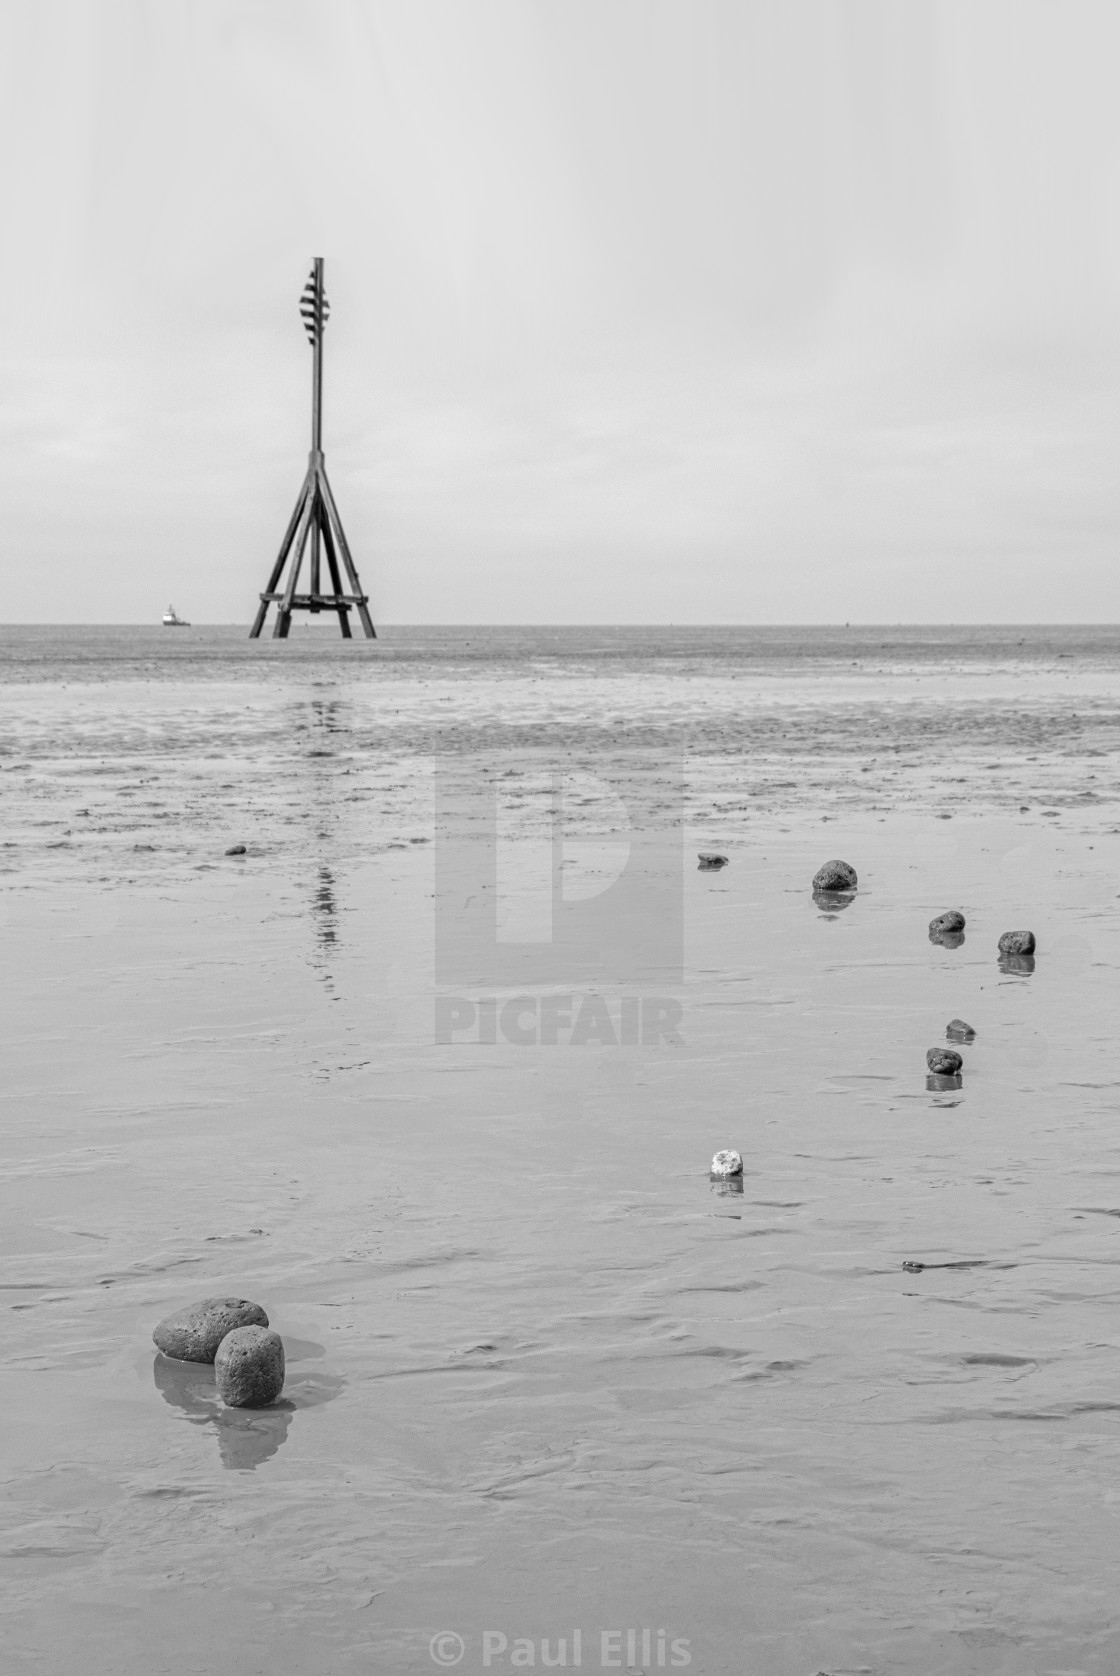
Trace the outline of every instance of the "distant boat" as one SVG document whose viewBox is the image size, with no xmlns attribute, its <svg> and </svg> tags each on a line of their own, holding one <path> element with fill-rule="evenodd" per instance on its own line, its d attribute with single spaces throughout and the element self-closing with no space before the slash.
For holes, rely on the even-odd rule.
<svg viewBox="0 0 1120 1676">
<path fill-rule="evenodd" d="M 183 619 L 177 614 L 173 605 L 169 605 L 162 618 L 162 622 L 163 626 L 191 626 L 187 620 Z"/>
</svg>

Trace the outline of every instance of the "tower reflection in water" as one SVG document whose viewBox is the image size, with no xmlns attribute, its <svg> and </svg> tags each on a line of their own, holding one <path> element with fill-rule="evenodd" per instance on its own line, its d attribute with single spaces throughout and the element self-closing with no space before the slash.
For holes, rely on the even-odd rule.
<svg viewBox="0 0 1120 1676">
<path fill-rule="evenodd" d="M 324 862 L 317 869 L 317 881 L 311 901 L 311 916 L 315 942 L 310 957 L 313 967 L 318 971 L 329 998 L 336 1001 L 332 963 L 338 944 L 336 882 L 333 872 Z"/>
<path fill-rule="evenodd" d="M 329 867 L 321 864 L 318 870 L 318 883 L 314 898 L 315 927 L 316 937 L 321 948 L 328 950 L 337 940 L 337 907 L 335 895 L 335 879 Z"/>
<path fill-rule="evenodd" d="M 339 747 L 351 743 L 347 702 L 332 693 L 296 703 L 291 720 L 292 731 L 307 738 L 307 749 L 302 753 L 303 773 L 303 818 L 320 854 L 311 899 L 311 918 L 315 941 L 311 959 L 333 999 L 332 957 L 338 942 L 338 881 L 323 855 L 330 854 L 337 830 L 339 785 L 337 780 Z M 315 684 L 330 689 L 333 683 L 323 681 Z"/>
</svg>

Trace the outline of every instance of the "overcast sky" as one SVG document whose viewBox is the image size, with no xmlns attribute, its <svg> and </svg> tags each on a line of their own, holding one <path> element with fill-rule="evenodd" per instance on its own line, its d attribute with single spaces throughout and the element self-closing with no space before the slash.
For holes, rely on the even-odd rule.
<svg viewBox="0 0 1120 1676">
<path fill-rule="evenodd" d="M 400 622 L 1120 621 L 1120 102 L 1116 0 L 76 0 L 39 0 L 1 12 L 4 221 L 0 620 L 153 622 L 170 599 L 195 622 L 249 622 L 302 478 L 308 445 L 310 357 L 296 305 L 313 254 L 327 258 L 325 455 L 338 502 L 377 619 Z"/>
</svg>

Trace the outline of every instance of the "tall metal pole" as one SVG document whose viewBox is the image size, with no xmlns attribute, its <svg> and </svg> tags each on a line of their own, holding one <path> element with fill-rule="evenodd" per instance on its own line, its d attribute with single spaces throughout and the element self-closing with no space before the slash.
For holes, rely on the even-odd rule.
<svg viewBox="0 0 1120 1676">
<path fill-rule="evenodd" d="M 322 348 L 323 328 L 324 260 L 317 256 L 314 260 L 314 279 L 316 322 L 317 329 L 313 345 L 313 398 L 312 421 L 312 450 L 316 455 L 322 451 Z"/>
<path fill-rule="evenodd" d="M 312 463 L 317 467 L 322 457 L 322 350 L 323 335 L 324 260 L 317 256 L 314 260 L 314 298 L 316 329 L 313 345 Z M 318 505 L 314 503 L 312 512 L 310 554 L 310 590 L 312 601 L 310 608 L 313 614 L 318 614 L 317 596 L 320 592 L 320 525 Z M 318 490 L 316 485 L 316 503 L 318 499 Z"/>
</svg>

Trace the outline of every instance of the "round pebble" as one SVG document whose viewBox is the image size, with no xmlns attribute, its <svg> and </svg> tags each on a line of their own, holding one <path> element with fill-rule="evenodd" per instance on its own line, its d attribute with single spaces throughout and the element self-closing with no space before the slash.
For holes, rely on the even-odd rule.
<svg viewBox="0 0 1120 1676">
<path fill-rule="evenodd" d="M 946 1027 L 947 1038 L 969 1042 L 975 1039 L 975 1029 L 964 1021 L 955 1017 Z"/>
<path fill-rule="evenodd" d="M 227 856 L 235 856 L 247 854 L 247 849 L 245 844 L 235 844 L 226 849 L 224 853 Z"/>
<path fill-rule="evenodd" d="M 164 1354 L 182 1361 L 213 1363 L 220 1343 L 230 1331 L 250 1326 L 268 1328 L 268 1316 L 261 1306 L 248 1300 L 230 1297 L 215 1297 L 201 1300 L 167 1316 L 154 1328 L 153 1341 Z"/>
<path fill-rule="evenodd" d="M 939 937 L 947 933 L 958 933 L 964 930 L 966 922 L 964 914 L 956 910 L 949 910 L 935 917 L 929 924 L 929 933 L 931 937 Z"/>
<path fill-rule="evenodd" d="M 240 1407 L 261 1407 L 274 1402 L 281 1392 L 284 1384 L 285 1362 L 283 1344 L 279 1333 L 256 1325 L 236 1328 L 223 1337 L 214 1360 L 216 1386 L 226 1405 Z"/>
<path fill-rule="evenodd" d="M 1000 953 L 1006 955 L 1025 955 L 1034 954 L 1036 947 L 1036 940 L 1032 931 L 1026 930 L 1008 931 L 1000 936 L 998 947 Z"/>
<path fill-rule="evenodd" d="M 743 1170 L 743 1160 L 741 1155 L 737 1150 L 719 1150 L 714 1156 L 711 1165 L 711 1176 L 719 1178 L 741 1175 Z"/>
<path fill-rule="evenodd" d="M 850 891 L 857 889 L 858 881 L 855 869 L 849 864 L 841 860 L 834 859 L 826 862 L 817 872 L 812 882 L 813 892 Z"/>
<path fill-rule="evenodd" d="M 719 869 L 728 864 L 729 858 L 725 855 L 714 852 L 699 852 L 699 861 L 701 869 Z"/>
<path fill-rule="evenodd" d="M 962 1056 L 953 1050 L 937 1047 L 928 1049 L 926 1057 L 928 1070 L 933 1074 L 950 1076 L 955 1075 L 961 1071 L 963 1064 Z"/>
</svg>

